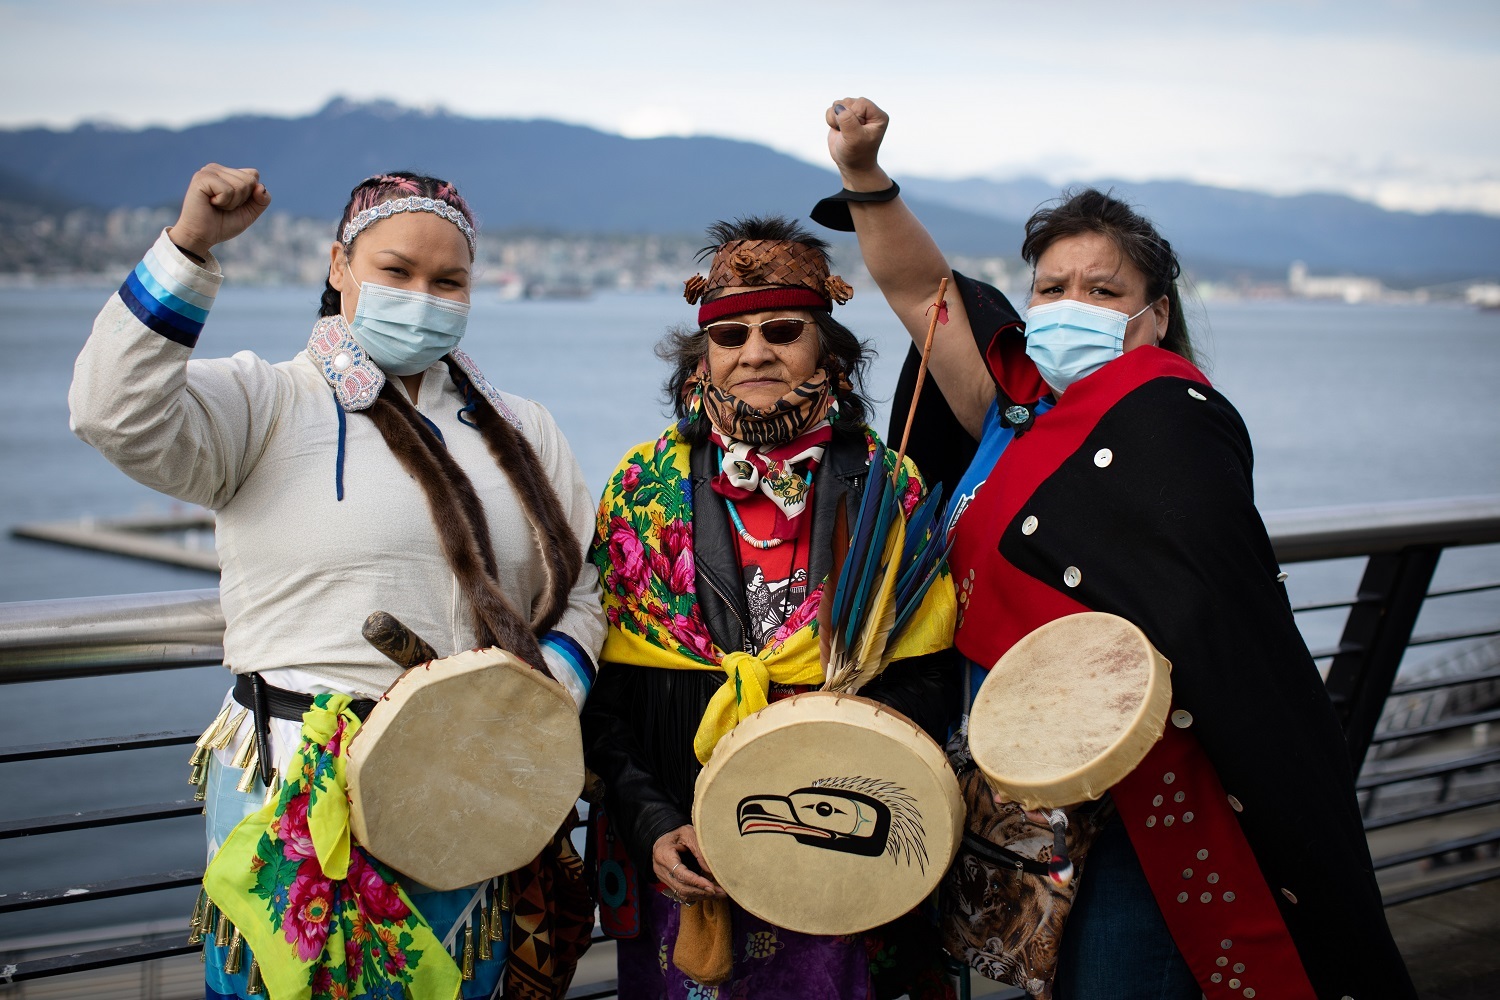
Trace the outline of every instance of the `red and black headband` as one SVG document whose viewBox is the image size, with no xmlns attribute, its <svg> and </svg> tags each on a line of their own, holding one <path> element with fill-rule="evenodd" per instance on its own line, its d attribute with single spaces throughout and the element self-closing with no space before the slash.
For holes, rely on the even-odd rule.
<svg viewBox="0 0 1500 1000">
<path fill-rule="evenodd" d="M 801 243 L 783 240 L 736 240 L 724 244 L 715 251 L 708 279 L 698 273 L 685 282 L 685 299 L 695 305 L 709 293 L 728 288 L 747 288 L 755 290 L 718 296 L 700 306 L 698 319 L 700 326 L 730 316 L 778 308 L 804 308 L 830 310 L 834 302 L 842 304 L 852 296 L 852 289 L 840 276 L 830 275 L 826 259 L 821 251 Z"/>
</svg>

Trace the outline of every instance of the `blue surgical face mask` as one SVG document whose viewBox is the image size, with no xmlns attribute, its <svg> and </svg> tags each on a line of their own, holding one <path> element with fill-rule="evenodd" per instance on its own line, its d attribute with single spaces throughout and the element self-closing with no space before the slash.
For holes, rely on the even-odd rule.
<svg viewBox="0 0 1500 1000">
<path fill-rule="evenodd" d="M 367 282 L 361 285 L 356 280 L 360 293 L 354 317 L 349 324 L 351 335 L 377 365 L 388 374 L 401 376 L 417 374 L 450 352 L 464 337 L 470 305 L 466 303 Z"/>
<path fill-rule="evenodd" d="M 1125 333 L 1128 323 L 1150 309 L 1150 305 L 1130 317 L 1120 311 L 1069 299 L 1028 307 L 1026 319 L 1026 353 L 1034 362 L 1045 381 L 1060 394 L 1076 381 L 1092 373 L 1123 354 Z"/>
</svg>

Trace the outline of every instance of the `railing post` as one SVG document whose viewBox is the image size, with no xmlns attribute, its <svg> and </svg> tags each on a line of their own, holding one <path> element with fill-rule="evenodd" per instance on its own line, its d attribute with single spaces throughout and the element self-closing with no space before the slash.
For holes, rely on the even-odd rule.
<svg viewBox="0 0 1500 1000">
<path fill-rule="evenodd" d="M 1345 732 L 1351 763 L 1356 775 L 1361 768 L 1441 554 L 1442 547 L 1424 546 L 1402 549 L 1399 553 L 1371 554 L 1327 677 L 1327 686 Z"/>
</svg>

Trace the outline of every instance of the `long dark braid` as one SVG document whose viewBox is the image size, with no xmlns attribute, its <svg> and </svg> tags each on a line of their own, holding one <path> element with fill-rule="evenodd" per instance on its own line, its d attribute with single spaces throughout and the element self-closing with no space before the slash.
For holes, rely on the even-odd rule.
<svg viewBox="0 0 1500 1000">
<path fill-rule="evenodd" d="M 388 382 L 375 404 L 366 411 L 399 462 L 422 488 L 447 561 L 471 606 L 477 640 L 481 646 L 498 645 L 540 670 L 547 671 L 536 636 L 499 589 L 488 566 L 493 565 L 493 551 L 486 552 L 490 536 L 481 505 L 471 481 L 396 389 Z"/>
<path fill-rule="evenodd" d="M 444 358 L 452 381 L 467 401 L 479 401 L 473 410 L 475 423 L 496 463 L 508 476 L 536 533 L 549 580 L 551 601 L 533 610 L 532 625 L 539 633 L 550 629 L 566 609 L 567 595 L 582 569 L 582 546 L 570 526 L 538 456 L 527 439 L 478 392 L 467 375 L 450 355 Z M 559 580 L 567 585 L 558 587 Z"/>
</svg>

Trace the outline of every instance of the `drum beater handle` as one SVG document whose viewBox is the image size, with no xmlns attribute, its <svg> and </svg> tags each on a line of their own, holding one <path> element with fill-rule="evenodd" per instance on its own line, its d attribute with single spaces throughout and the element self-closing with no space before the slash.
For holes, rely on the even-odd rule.
<svg viewBox="0 0 1500 1000">
<path fill-rule="evenodd" d="M 434 648 L 413 631 L 388 612 L 376 611 L 368 616 L 362 628 L 362 635 L 372 646 L 403 669 L 407 669 L 439 658 Z"/>
</svg>

